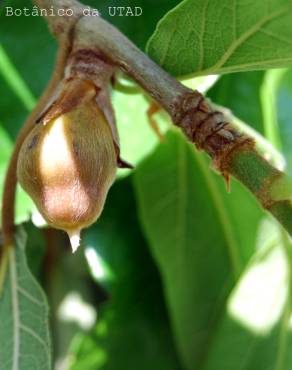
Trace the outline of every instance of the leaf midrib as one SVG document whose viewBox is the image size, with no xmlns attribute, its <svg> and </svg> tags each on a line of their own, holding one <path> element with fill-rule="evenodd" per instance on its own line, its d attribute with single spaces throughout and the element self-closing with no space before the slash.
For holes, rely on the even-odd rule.
<svg viewBox="0 0 292 370">
<path fill-rule="evenodd" d="M 267 69 L 271 68 L 287 66 L 287 63 L 292 63 L 292 55 L 291 57 L 283 58 L 269 59 L 266 63 L 264 68 L 263 61 L 238 64 L 226 67 L 222 67 L 221 69 L 215 71 L 215 70 L 211 71 L 207 69 L 184 75 L 180 75 L 179 80 L 188 80 L 197 77 L 215 74 L 223 74 L 236 72 L 243 71 L 250 71 Z"/>
<path fill-rule="evenodd" d="M 239 252 L 239 247 L 235 238 L 231 222 L 226 210 L 223 200 L 221 196 L 220 191 L 217 187 L 208 168 L 207 169 L 204 161 L 195 150 L 194 156 L 201 170 L 201 172 L 204 178 L 209 192 L 213 201 L 213 204 L 218 216 L 219 222 L 221 225 L 226 242 L 227 247 L 231 265 L 232 266 L 233 274 L 235 279 L 239 276 L 242 269 L 240 257 Z"/>
<path fill-rule="evenodd" d="M 178 227 L 176 231 L 176 240 L 177 256 L 182 256 L 181 246 L 186 244 L 186 214 L 185 209 L 186 209 L 188 189 L 187 184 L 186 156 L 186 150 L 184 142 L 179 142 L 178 147 L 178 183 L 177 185 L 179 194 L 177 208 L 177 215 L 176 213 L 177 223 Z M 184 261 L 179 260 L 183 265 Z"/>
<path fill-rule="evenodd" d="M 12 305 L 13 327 L 13 347 L 12 366 L 12 370 L 18 370 L 19 368 L 20 348 L 20 323 L 19 302 L 17 292 L 17 288 L 16 284 L 17 280 L 17 271 L 15 257 L 15 252 L 13 247 L 11 247 L 9 258 L 9 267 L 10 271 L 11 289 Z"/>
<path fill-rule="evenodd" d="M 248 39 L 252 36 L 264 25 L 268 23 L 281 15 L 290 9 L 292 9 L 291 5 L 288 5 L 264 17 L 253 25 L 253 26 L 243 33 L 236 39 L 232 42 L 227 50 L 218 61 L 218 62 L 213 65 L 212 67 L 208 68 L 208 70 L 217 70 L 224 65 L 236 50 L 239 47 Z"/>
</svg>

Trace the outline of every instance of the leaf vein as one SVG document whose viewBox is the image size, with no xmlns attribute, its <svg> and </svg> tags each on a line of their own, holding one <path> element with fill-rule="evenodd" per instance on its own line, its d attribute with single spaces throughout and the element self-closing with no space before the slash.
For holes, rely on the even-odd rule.
<svg viewBox="0 0 292 370">
<path fill-rule="evenodd" d="M 292 10 L 291 4 L 289 5 L 284 7 L 266 16 L 261 19 L 245 32 L 241 34 L 242 35 L 238 38 L 232 43 L 231 43 L 229 47 L 219 60 L 212 67 L 208 68 L 208 71 L 217 70 L 221 68 L 241 45 L 258 31 L 266 24 L 272 21 L 283 14 L 290 10 Z"/>
</svg>

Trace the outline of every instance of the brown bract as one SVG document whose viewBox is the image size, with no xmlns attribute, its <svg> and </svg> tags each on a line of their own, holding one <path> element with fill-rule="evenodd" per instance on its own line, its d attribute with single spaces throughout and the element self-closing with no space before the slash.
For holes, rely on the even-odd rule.
<svg viewBox="0 0 292 370">
<path fill-rule="evenodd" d="M 19 182 L 26 192 L 31 196 L 45 220 L 53 227 L 67 231 L 70 237 L 77 238 L 81 229 L 90 225 L 96 220 L 102 211 L 108 190 L 114 180 L 117 166 L 117 157 L 111 129 L 104 115 L 97 105 L 94 99 L 89 92 L 88 97 L 70 110 L 67 107 L 66 111 L 48 121 L 45 117 L 30 133 L 25 140 L 20 151 L 17 168 L 17 174 Z M 59 113 L 62 109 L 55 103 L 55 108 Z"/>
</svg>

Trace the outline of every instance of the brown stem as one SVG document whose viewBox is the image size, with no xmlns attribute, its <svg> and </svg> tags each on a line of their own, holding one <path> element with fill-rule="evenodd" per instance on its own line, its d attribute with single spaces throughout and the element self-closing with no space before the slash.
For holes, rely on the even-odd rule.
<svg viewBox="0 0 292 370">
<path fill-rule="evenodd" d="M 67 40 L 62 44 L 60 46 L 57 56 L 55 69 L 51 79 L 46 89 L 33 110 L 30 114 L 20 131 L 18 135 L 5 177 L 2 205 L 2 229 L 4 244 L 5 247 L 13 244 L 14 224 L 14 217 L 15 199 L 17 180 L 16 172 L 18 156 L 21 146 L 26 137 L 32 128 L 38 115 L 45 107 L 49 98 L 62 78 L 69 50 L 69 43 Z"/>
<path fill-rule="evenodd" d="M 97 50 L 107 60 L 121 69 L 132 78 L 141 86 L 168 112 L 172 111 L 173 102 L 181 95 L 191 90 L 182 85 L 155 63 L 140 50 L 128 39 L 114 27 L 100 17 L 94 16 L 90 17 L 84 17 L 79 20 L 75 28 L 75 32 L 74 43 L 78 44 L 84 48 Z"/>
<path fill-rule="evenodd" d="M 213 160 L 215 166 L 226 178 L 230 172 L 230 170 L 227 165 L 229 156 L 240 150 L 254 151 L 254 140 L 246 134 L 240 132 L 229 122 L 221 111 L 213 109 L 212 105 L 208 102 L 204 96 L 197 91 L 191 91 L 179 96 L 174 103 L 172 111 L 170 112 L 173 122 L 180 127 L 189 140 L 194 143 L 199 150 L 203 150 L 209 154 Z"/>
<path fill-rule="evenodd" d="M 60 43 L 66 39 L 68 39 L 68 36 L 73 29 L 74 31 L 74 26 L 79 18 L 83 16 L 83 10 L 85 7 L 77 1 L 73 0 L 32 0 L 34 4 L 40 8 L 48 11 L 48 16 L 46 16 L 48 23 L 50 29 L 53 35 L 58 39 Z M 57 11 L 57 15 L 53 16 L 49 13 L 51 8 L 55 11 Z M 68 11 L 71 12 L 66 15 Z"/>
</svg>

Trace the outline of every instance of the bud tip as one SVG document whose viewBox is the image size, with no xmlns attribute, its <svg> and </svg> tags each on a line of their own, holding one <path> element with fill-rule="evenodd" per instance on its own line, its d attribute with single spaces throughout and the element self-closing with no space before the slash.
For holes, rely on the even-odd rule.
<svg viewBox="0 0 292 370">
<path fill-rule="evenodd" d="M 75 253 L 75 252 L 78 248 L 80 244 L 80 230 L 73 230 L 71 231 L 67 231 L 67 233 L 69 237 L 72 249 L 72 252 Z"/>
</svg>

